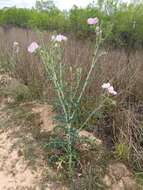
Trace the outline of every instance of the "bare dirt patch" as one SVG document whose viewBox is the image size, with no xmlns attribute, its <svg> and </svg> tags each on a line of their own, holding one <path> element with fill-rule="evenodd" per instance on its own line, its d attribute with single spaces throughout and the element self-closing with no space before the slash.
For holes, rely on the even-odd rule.
<svg viewBox="0 0 143 190">
<path fill-rule="evenodd" d="M 16 126 L 16 122 L 11 121 L 11 115 L 5 111 L 4 112 L 6 105 L 1 103 L 0 108 L 0 190 L 62 190 L 66 189 L 57 179 L 56 172 L 52 171 L 47 165 L 47 163 L 44 159 L 44 155 L 43 151 L 38 144 L 34 138 L 30 130 L 23 130 L 22 127 L 23 123 L 21 120 L 21 126 L 17 125 Z M 51 176 L 49 180 L 47 176 Z M 50 121 L 51 124 L 51 118 Z"/>
</svg>

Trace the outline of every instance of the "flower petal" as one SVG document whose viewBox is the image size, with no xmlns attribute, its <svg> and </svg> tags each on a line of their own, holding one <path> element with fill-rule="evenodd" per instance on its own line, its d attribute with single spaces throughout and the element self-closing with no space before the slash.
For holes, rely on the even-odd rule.
<svg viewBox="0 0 143 190">
<path fill-rule="evenodd" d="M 34 53 L 39 47 L 39 46 L 36 42 L 33 42 L 29 45 L 28 50 L 29 53 Z"/>
</svg>

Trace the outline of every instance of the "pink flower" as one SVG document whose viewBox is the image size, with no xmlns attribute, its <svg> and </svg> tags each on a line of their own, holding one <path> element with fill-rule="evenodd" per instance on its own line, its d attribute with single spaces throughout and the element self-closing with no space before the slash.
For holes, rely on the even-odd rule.
<svg viewBox="0 0 143 190">
<path fill-rule="evenodd" d="M 65 41 L 67 41 L 67 37 L 61 34 L 60 34 L 56 36 L 52 36 L 51 40 L 52 38 L 52 41 L 60 42 Z"/>
<path fill-rule="evenodd" d="M 117 95 L 117 93 L 114 89 L 112 85 L 109 89 L 108 87 L 108 92 L 113 95 Z"/>
<path fill-rule="evenodd" d="M 114 91 L 109 92 L 113 95 L 117 95 L 117 93 L 118 92 Z"/>
<path fill-rule="evenodd" d="M 110 88 L 111 84 L 110 86 L 110 83 L 103 83 L 102 87 L 103 89 L 107 89 Z"/>
<path fill-rule="evenodd" d="M 39 46 L 36 42 L 33 42 L 29 45 L 28 50 L 29 53 L 34 53 L 39 47 Z"/>
<path fill-rule="evenodd" d="M 115 91 L 113 85 L 112 87 L 110 83 L 104 83 L 102 86 L 102 88 L 107 90 L 108 92 L 109 93 L 113 95 L 117 95 L 117 92 Z"/>
<path fill-rule="evenodd" d="M 87 23 L 90 25 L 96 25 L 99 21 L 100 20 L 96 17 L 97 18 L 89 18 L 87 19 Z"/>
<path fill-rule="evenodd" d="M 111 86 L 108 88 L 108 92 L 113 95 L 117 95 L 117 93 L 114 89 L 113 86 Z"/>
<path fill-rule="evenodd" d="M 113 86 L 111 86 L 107 88 L 109 92 L 115 91 L 114 90 Z"/>
</svg>

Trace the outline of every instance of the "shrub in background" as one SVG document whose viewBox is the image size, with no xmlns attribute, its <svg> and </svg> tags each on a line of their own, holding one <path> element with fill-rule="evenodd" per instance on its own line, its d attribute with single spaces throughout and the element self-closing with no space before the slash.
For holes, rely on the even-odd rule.
<svg viewBox="0 0 143 190">
<path fill-rule="evenodd" d="M 46 30 L 51 31 L 55 30 L 58 32 L 65 32 L 70 33 L 82 38 L 88 37 L 94 35 L 94 31 L 85 24 L 86 19 L 90 17 L 97 17 L 101 20 L 103 20 L 103 24 L 102 28 L 103 36 L 107 34 L 110 30 L 109 25 L 112 25 L 112 31 L 106 40 L 106 43 L 114 44 L 118 47 L 122 47 L 129 48 L 135 47 L 142 46 L 143 42 L 143 35 L 142 37 L 143 29 L 142 25 L 143 15 L 143 4 L 130 4 L 122 3 L 111 1 L 99 1 L 97 5 L 93 3 L 89 5 L 85 8 L 79 8 L 75 6 L 68 11 L 60 11 L 55 5 L 49 8 L 47 7 L 43 9 L 19 9 L 14 7 L 10 8 L 5 8 L 0 11 L 0 25 L 5 26 L 9 25 L 14 26 L 36 29 Z"/>
</svg>

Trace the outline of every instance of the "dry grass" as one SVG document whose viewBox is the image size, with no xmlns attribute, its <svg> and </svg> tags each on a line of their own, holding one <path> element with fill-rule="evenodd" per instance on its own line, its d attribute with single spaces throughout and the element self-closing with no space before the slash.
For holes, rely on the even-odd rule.
<svg viewBox="0 0 143 190">
<path fill-rule="evenodd" d="M 105 113 L 105 118 L 98 124 L 101 129 L 105 125 L 103 129 L 106 135 L 106 128 L 109 128 L 114 134 L 112 137 L 116 144 L 125 144 L 128 148 L 127 160 L 131 161 L 133 165 L 132 160 L 134 160 L 139 168 L 143 168 L 143 126 L 142 122 L 143 120 L 141 116 L 143 111 L 143 103 L 142 105 L 143 97 L 143 66 L 142 62 L 143 58 L 142 50 L 133 52 L 129 57 L 124 50 L 105 48 L 106 55 L 102 56 L 98 62 L 92 76 L 92 80 L 91 84 L 87 90 L 85 97 L 90 97 L 92 102 L 89 109 L 91 109 L 91 105 L 94 106 L 102 92 L 101 86 L 103 82 L 110 81 L 118 92 L 117 100 L 118 104 L 116 108 L 108 113 Z M 2 61 L 1 65 L 7 64 L 7 67 L 12 64 L 11 59 L 13 54 L 12 47 L 14 41 L 18 41 L 21 47 L 20 54 L 16 59 L 16 69 L 11 74 L 13 75 L 30 88 L 32 93 L 38 98 L 49 97 L 52 95 L 50 85 L 45 79 L 43 68 L 38 57 L 27 53 L 27 46 L 33 41 L 40 42 L 42 38 L 45 43 L 48 43 L 49 34 L 45 33 L 41 35 L 29 30 L 17 29 L 19 28 L 4 29 L 0 28 L 0 50 L 1 48 L 0 56 Z M 83 67 L 84 73 L 83 79 L 86 74 L 86 71 L 92 59 L 92 52 L 91 43 L 83 41 L 78 41 L 75 39 L 71 39 L 65 46 L 65 55 L 63 59 L 65 63 L 73 67 L 73 72 L 75 67 L 76 66 Z M 69 74 L 64 77 L 69 78 Z"/>
</svg>

